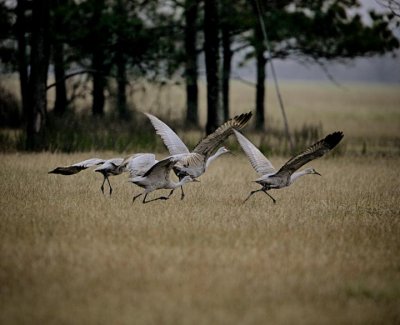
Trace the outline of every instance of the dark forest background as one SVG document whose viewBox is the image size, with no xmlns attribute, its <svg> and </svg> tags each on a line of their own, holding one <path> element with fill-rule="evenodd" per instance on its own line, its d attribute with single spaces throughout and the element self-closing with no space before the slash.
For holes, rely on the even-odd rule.
<svg viewBox="0 0 400 325">
<path fill-rule="evenodd" d="M 148 141 L 151 135 L 140 130 L 134 107 L 129 106 L 127 99 L 132 84 L 146 81 L 162 85 L 167 80 L 178 80 L 185 84 L 186 98 L 185 127 L 199 128 L 198 87 L 200 57 L 204 58 L 207 93 L 207 114 L 206 133 L 210 133 L 222 122 L 232 117 L 229 105 L 230 83 L 234 56 L 245 49 L 247 54 L 241 58 L 243 64 L 250 61 L 256 64 L 256 88 L 255 101 L 249 109 L 254 111 L 254 128 L 262 132 L 266 124 L 264 111 L 266 67 L 272 59 L 292 59 L 326 68 L 332 62 L 349 60 L 353 58 L 387 54 L 399 48 L 399 41 L 393 33 L 393 27 L 399 27 L 399 2 L 394 0 L 378 1 L 384 10 L 378 12 L 370 10 L 368 24 L 357 11 L 361 4 L 356 0 L 294 0 L 290 1 L 258 0 L 86 0 L 82 1 L 62 0 L 30 0 L 4 1 L 0 2 L 0 49 L 1 69 L 4 73 L 16 72 L 19 77 L 21 104 L 4 90 L 0 89 L 1 128 L 16 128 L 22 130 L 17 146 L 24 150 L 57 150 L 68 151 L 89 149 L 94 142 L 107 144 L 100 148 L 122 150 L 124 145 L 95 131 L 107 129 L 111 133 L 126 132 L 140 135 L 135 141 Z M 73 108 L 84 83 L 91 84 L 90 101 L 92 114 L 83 116 Z M 106 114 L 107 89 L 112 81 L 116 86 L 111 114 Z M 47 107 L 48 90 L 55 88 L 56 99 L 53 107 Z M 70 139 L 84 139 L 87 133 L 98 134 L 87 144 L 78 144 Z M 86 76 L 72 90 L 67 87 L 67 80 L 73 80 L 78 76 Z M 263 33 L 261 20 L 265 25 L 268 36 L 268 44 Z"/>
</svg>

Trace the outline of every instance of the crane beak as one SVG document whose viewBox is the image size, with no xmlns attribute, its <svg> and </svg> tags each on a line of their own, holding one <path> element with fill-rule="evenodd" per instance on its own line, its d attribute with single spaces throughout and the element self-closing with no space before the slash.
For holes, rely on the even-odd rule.
<svg viewBox="0 0 400 325">
<path fill-rule="evenodd" d="M 194 178 L 194 179 L 191 180 L 194 182 L 200 182 L 200 181 Z"/>
<path fill-rule="evenodd" d="M 323 176 L 321 174 L 316 171 L 315 170 L 315 174 L 321 176 Z"/>
</svg>

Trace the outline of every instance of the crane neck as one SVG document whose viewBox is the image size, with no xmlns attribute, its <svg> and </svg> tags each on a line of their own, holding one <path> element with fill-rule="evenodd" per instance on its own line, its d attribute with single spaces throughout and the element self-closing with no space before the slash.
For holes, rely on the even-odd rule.
<svg viewBox="0 0 400 325">
<path fill-rule="evenodd" d="M 168 188 L 169 187 L 170 189 L 174 189 L 182 186 L 187 183 L 191 181 L 192 180 L 186 177 L 185 177 L 183 178 L 178 182 L 176 182 L 170 181 Z"/>
<path fill-rule="evenodd" d="M 217 152 L 208 158 L 206 162 L 205 169 L 207 169 L 212 162 L 221 155 L 227 152 L 225 151 L 217 151 Z"/>
<path fill-rule="evenodd" d="M 291 184 L 299 178 L 305 175 L 309 174 L 309 173 L 306 169 L 298 172 L 293 173 L 290 178 L 290 184 Z"/>
</svg>

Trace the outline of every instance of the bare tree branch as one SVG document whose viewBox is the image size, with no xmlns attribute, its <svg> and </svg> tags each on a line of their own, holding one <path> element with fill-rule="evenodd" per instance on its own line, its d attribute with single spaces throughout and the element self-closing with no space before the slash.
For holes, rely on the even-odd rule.
<svg viewBox="0 0 400 325">
<path fill-rule="evenodd" d="M 398 0 L 376 0 L 377 3 L 382 6 L 388 9 L 392 12 L 392 14 L 398 17 L 400 17 L 400 1 Z"/>
<path fill-rule="evenodd" d="M 315 57 L 316 58 L 313 58 L 315 62 L 322 70 L 330 81 L 338 87 L 344 89 L 345 89 L 345 87 L 337 81 L 334 77 L 330 72 L 324 62 Z"/>
<path fill-rule="evenodd" d="M 74 76 L 82 74 L 90 73 L 95 74 L 93 73 L 98 73 L 99 71 L 92 69 L 85 69 L 83 70 L 82 70 L 68 74 L 63 78 L 61 80 L 57 80 L 53 83 L 49 85 L 47 85 L 46 90 L 46 91 L 50 89 L 60 83 Z"/>
</svg>

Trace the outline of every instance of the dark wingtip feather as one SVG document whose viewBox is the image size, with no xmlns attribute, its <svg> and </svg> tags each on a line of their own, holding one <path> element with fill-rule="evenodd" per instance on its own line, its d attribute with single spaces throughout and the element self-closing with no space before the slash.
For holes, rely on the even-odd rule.
<svg viewBox="0 0 400 325">
<path fill-rule="evenodd" d="M 48 172 L 48 174 L 55 174 L 64 175 L 68 175 L 70 174 L 66 171 L 65 171 L 59 167 L 56 168 Z"/>
<path fill-rule="evenodd" d="M 57 168 L 56 169 L 49 171 L 48 174 L 57 174 L 66 175 L 66 173 L 62 171 Z"/>
<path fill-rule="evenodd" d="M 56 168 L 48 172 L 48 174 L 60 174 L 64 175 L 66 172 L 66 167 L 56 167 Z"/>
<path fill-rule="evenodd" d="M 242 114 L 243 115 L 243 119 L 244 123 L 247 123 L 250 119 L 252 117 L 252 113 L 250 110 L 250 112 Z"/>
<path fill-rule="evenodd" d="M 48 172 L 48 174 L 52 174 L 67 175 L 72 175 L 77 173 L 85 169 L 85 167 L 79 166 L 71 166 L 69 167 L 58 167 Z"/>
<path fill-rule="evenodd" d="M 343 132 L 342 131 L 338 131 L 333 133 L 332 133 L 325 137 L 324 141 L 329 148 L 329 149 L 333 149 L 342 139 L 344 136 Z"/>
<path fill-rule="evenodd" d="M 244 126 L 249 121 L 252 116 L 252 112 L 247 112 L 249 113 L 243 113 L 235 117 L 236 122 L 242 126 Z"/>
</svg>

